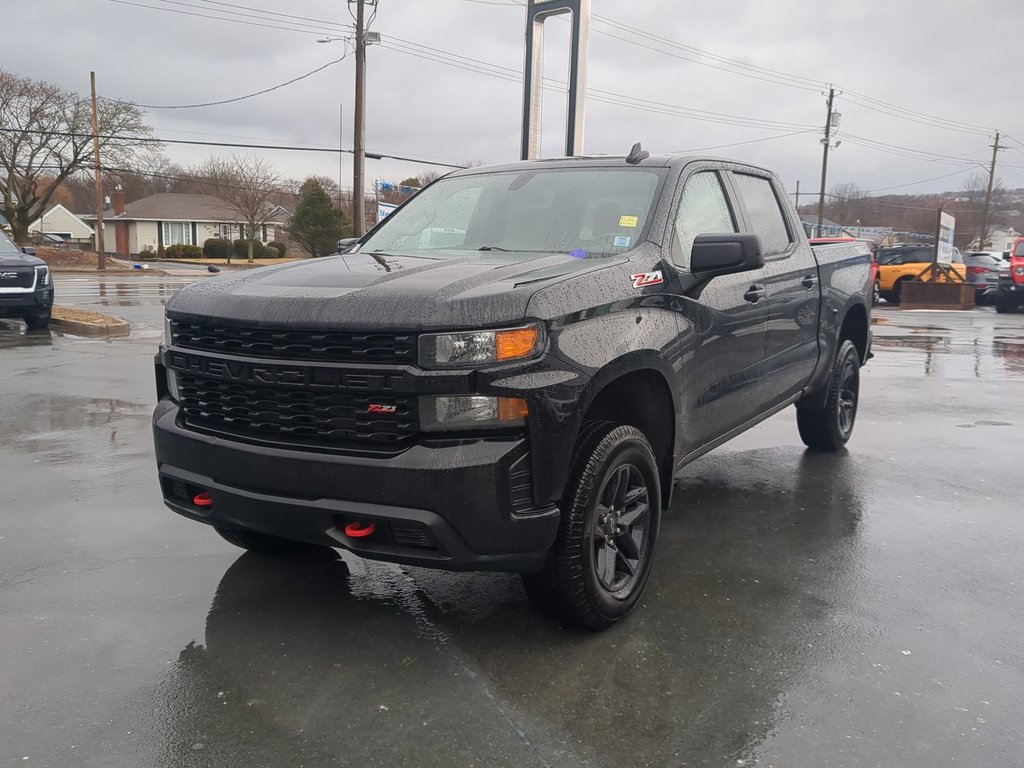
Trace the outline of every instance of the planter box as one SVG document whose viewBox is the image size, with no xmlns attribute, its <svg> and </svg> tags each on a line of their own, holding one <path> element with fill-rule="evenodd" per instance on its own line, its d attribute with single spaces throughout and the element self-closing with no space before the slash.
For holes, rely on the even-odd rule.
<svg viewBox="0 0 1024 768">
<path fill-rule="evenodd" d="M 900 299 L 900 309 L 937 309 L 958 310 L 973 309 L 976 305 L 976 288 L 972 285 L 966 283 L 909 281 L 903 284 Z"/>
</svg>

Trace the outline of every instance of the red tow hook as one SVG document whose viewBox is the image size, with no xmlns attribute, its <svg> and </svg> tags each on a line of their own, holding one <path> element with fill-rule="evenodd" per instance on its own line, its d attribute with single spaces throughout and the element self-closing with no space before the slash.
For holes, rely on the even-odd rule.
<svg viewBox="0 0 1024 768">
<path fill-rule="evenodd" d="M 364 523 L 358 521 L 347 524 L 343 533 L 352 538 L 365 538 L 371 536 L 375 531 L 376 527 L 374 523 Z"/>
<path fill-rule="evenodd" d="M 194 496 L 193 500 L 193 504 L 200 507 L 210 507 L 214 504 L 211 492 L 202 492 Z"/>
</svg>

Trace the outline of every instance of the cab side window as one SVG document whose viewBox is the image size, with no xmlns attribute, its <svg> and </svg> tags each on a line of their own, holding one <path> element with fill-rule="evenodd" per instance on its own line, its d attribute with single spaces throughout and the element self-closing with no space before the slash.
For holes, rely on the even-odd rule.
<svg viewBox="0 0 1024 768">
<path fill-rule="evenodd" d="M 675 232 L 672 243 L 672 261 L 683 269 L 689 269 L 691 253 L 694 240 L 698 235 L 705 234 L 734 233 L 738 230 L 718 173 L 712 171 L 696 172 L 686 183 L 675 221 Z"/>
<path fill-rule="evenodd" d="M 733 173 L 733 179 L 746 207 L 753 233 L 760 237 L 764 255 L 768 257 L 780 255 L 789 250 L 793 242 L 772 183 L 770 179 L 747 174 Z"/>
</svg>

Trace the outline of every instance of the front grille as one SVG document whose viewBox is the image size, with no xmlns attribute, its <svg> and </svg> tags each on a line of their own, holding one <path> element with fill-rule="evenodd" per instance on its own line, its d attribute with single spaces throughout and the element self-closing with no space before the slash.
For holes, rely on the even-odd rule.
<svg viewBox="0 0 1024 768">
<path fill-rule="evenodd" d="M 414 334 L 404 334 L 313 330 L 289 330 L 258 328 L 239 328 L 171 320 L 172 345 L 186 348 L 269 359 L 284 359 L 292 361 L 322 361 L 356 363 L 414 363 L 416 359 L 416 340 Z"/>
<path fill-rule="evenodd" d="M 32 267 L 4 267 L 0 266 L 0 290 L 7 288 L 31 288 L 34 284 L 36 270 Z"/>
<path fill-rule="evenodd" d="M 294 444 L 343 448 L 352 443 L 370 443 L 383 447 L 397 446 L 416 435 L 417 425 L 414 397 L 374 396 L 343 391 L 289 390 L 207 379 L 178 374 L 180 401 L 186 424 L 196 428 Z M 367 413 L 371 404 L 395 407 L 395 413 Z"/>
</svg>

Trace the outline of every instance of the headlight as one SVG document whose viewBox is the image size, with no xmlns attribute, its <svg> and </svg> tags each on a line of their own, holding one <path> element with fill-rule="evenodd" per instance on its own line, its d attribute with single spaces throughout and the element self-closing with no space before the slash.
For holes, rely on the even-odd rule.
<svg viewBox="0 0 1024 768">
<path fill-rule="evenodd" d="M 163 343 L 165 347 L 171 347 L 173 338 L 172 340 L 171 322 L 165 315 L 164 320 L 164 330 Z"/>
<path fill-rule="evenodd" d="M 50 286 L 50 273 L 48 267 L 42 266 L 44 267 L 36 267 L 37 273 L 37 286 Z"/>
<path fill-rule="evenodd" d="M 419 362 L 423 368 L 436 368 L 481 365 L 526 359 L 536 356 L 544 347 L 544 332 L 541 324 L 533 324 L 519 328 L 491 331 L 480 331 L 421 335 L 419 343 Z"/>
<path fill-rule="evenodd" d="M 527 401 L 517 398 L 495 397 L 472 395 L 451 395 L 453 396 L 421 397 L 419 406 L 420 410 L 421 429 L 425 431 L 489 428 L 523 427 L 528 413 Z"/>
<path fill-rule="evenodd" d="M 1024 266 L 1017 266 L 1014 271 L 1016 275 L 1020 276 L 1024 276 Z"/>
</svg>

